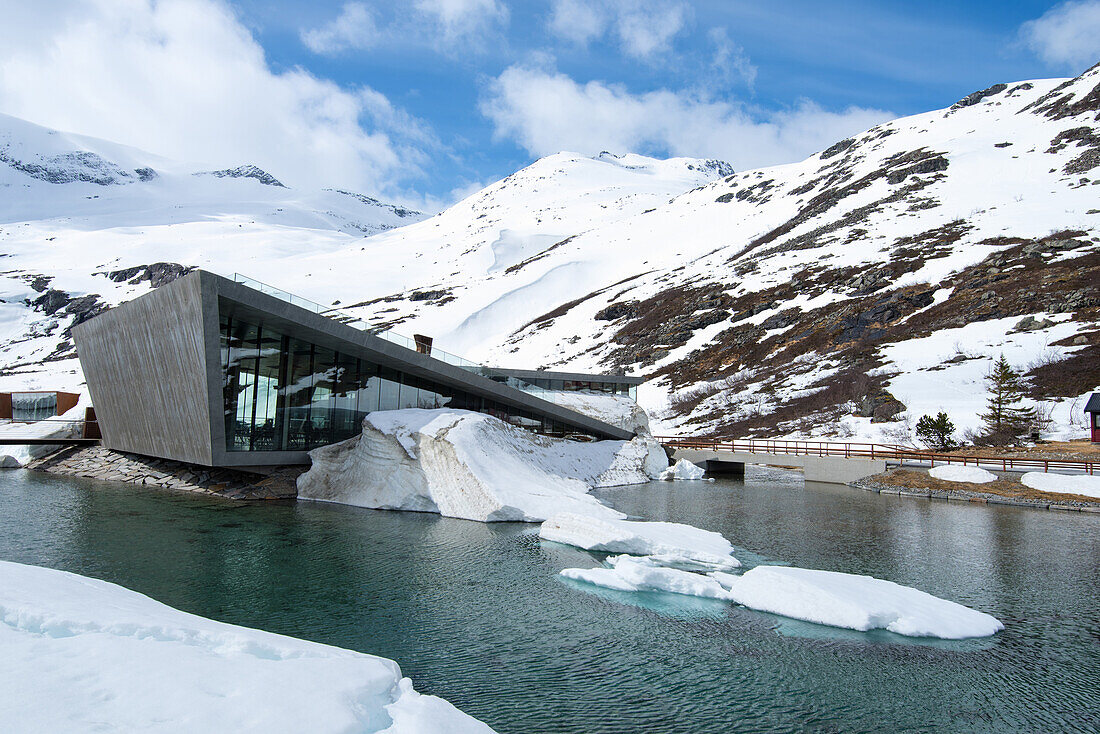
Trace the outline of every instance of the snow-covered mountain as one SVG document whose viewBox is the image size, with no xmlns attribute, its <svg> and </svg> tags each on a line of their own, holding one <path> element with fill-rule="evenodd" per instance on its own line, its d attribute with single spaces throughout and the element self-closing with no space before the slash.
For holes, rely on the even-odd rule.
<svg viewBox="0 0 1100 734">
<path fill-rule="evenodd" d="M 555 226 L 541 249 L 534 240 L 499 260 L 500 242 L 477 233 L 478 222 L 527 202 L 518 192 L 535 187 L 550 159 L 516 175 L 512 189 L 502 184 L 432 220 L 371 239 L 393 250 L 404 246 L 453 266 L 453 274 L 418 281 L 435 297 L 401 291 L 359 309 L 359 314 L 435 336 L 439 342 L 487 363 L 626 370 L 651 377 L 642 400 L 662 417 L 661 429 L 695 433 L 832 434 L 906 440 L 906 419 L 945 409 L 962 428 L 973 427 L 986 395 L 981 380 L 992 357 L 1002 353 L 1032 376 L 1035 396 L 1063 434 L 1082 405 L 1072 399 L 1100 385 L 1100 237 L 1100 66 L 1076 78 L 997 84 L 942 110 L 885 123 L 795 164 L 742 172 L 628 212 L 622 206 L 586 227 Z"/>
<path fill-rule="evenodd" d="M 500 366 L 553 366 L 595 370 L 620 369 L 650 377 L 641 400 L 661 417 L 659 428 L 695 433 L 850 434 L 871 438 L 902 437 L 905 417 L 946 409 L 960 426 L 974 425 L 989 357 L 1001 353 L 1032 372 L 1036 398 L 1076 397 L 1100 384 L 1100 66 L 1078 77 L 994 85 L 945 109 L 885 123 L 796 164 L 736 173 L 719 161 L 560 154 L 543 159 L 430 218 L 363 238 L 364 233 L 417 218 L 415 214 L 339 192 L 297 192 L 244 165 L 207 175 L 127 149 L 0 118 L 0 248 L 4 255 L 0 324 L 11 340 L 0 354 L 0 388 L 33 384 L 66 387 L 80 379 L 63 332 L 73 319 L 138 294 L 181 267 L 202 266 L 227 275 L 237 271 L 348 312 L 376 327 L 431 334 L 441 348 Z M 1066 430 L 1072 400 L 1049 406 Z"/>
</svg>

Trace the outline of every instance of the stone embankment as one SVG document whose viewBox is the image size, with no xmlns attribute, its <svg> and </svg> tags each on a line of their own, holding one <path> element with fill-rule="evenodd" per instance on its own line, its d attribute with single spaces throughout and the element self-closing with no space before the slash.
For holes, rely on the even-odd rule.
<svg viewBox="0 0 1100 734">
<path fill-rule="evenodd" d="M 166 459 L 158 459 L 114 451 L 98 446 L 63 450 L 29 464 L 26 468 L 49 473 L 120 482 L 193 492 L 239 500 L 261 500 L 290 499 L 296 497 L 296 479 L 307 467 L 274 467 L 270 473 L 262 474 L 231 469 L 205 467 Z"/>
<path fill-rule="evenodd" d="M 976 484 L 938 480 L 929 476 L 926 471 L 896 468 L 883 473 L 852 482 L 851 486 L 883 494 L 887 494 L 972 503 L 1009 505 L 1054 510 L 1100 513 L 1100 501 L 1078 495 L 1047 493 L 1025 487 L 1020 481 L 1017 474 L 996 472 L 1001 478 L 990 484 Z"/>
</svg>

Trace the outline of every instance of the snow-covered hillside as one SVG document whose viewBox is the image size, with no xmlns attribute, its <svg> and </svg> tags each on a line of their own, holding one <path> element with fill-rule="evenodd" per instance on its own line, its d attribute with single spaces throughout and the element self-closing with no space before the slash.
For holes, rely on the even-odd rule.
<svg viewBox="0 0 1100 734">
<path fill-rule="evenodd" d="M 1066 434 L 1074 398 L 1100 385 L 1100 67 L 1075 78 L 997 84 L 944 109 L 880 125 L 798 163 L 736 174 L 721 161 L 559 154 L 543 159 L 428 219 L 366 237 L 361 235 L 413 217 L 337 192 L 301 193 L 256 178 L 204 175 L 122 148 L 4 120 L 0 245 L 5 257 L 0 325 L 11 341 L 0 354 L 0 388 L 33 385 L 72 387 L 80 378 L 63 330 L 95 308 L 134 296 L 173 271 L 164 262 L 242 273 L 355 315 L 375 327 L 430 334 L 440 348 L 498 366 L 621 370 L 651 377 L 640 393 L 643 404 L 661 418 L 654 432 L 804 434 L 904 438 L 905 419 L 945 408 L 960 427 L 972 426 L 983 396 L 980 380 L 992 357 L 1001 353 L 1031 373 L 1036 399 L 1069 398 L 1046 406 Z M 54 167 L 68 183 L 50 183 Z M 143 181 L 145 167 L 158 175 Z"/>
<path fill-rule="evenodd" d="M 1042 405 L 1056 420 L 1055 432 L 1072 434 L 1073 398 L 1100 385 L 1100 333 L 1097 329 L 1100 283 L 1100 66 L 1076 78 L 996 84 L 945 109 L 885 123 L 795 164 L 735 174 L 626 215 L 616 212 L 594 227 L 556 230 L 552 245 L 485 272 L 456 264 L 456 274 L 430 285 L 442 298 L 439 305 L 411 301 L 402 292 L 361 309 L 426 334 L 486 362 L 508 366 L 565 366 L 589 370 L 617 368 L 652 377 L 641 399 L 663 419 L 657 430 L 734 435 L 747 433 L 852 435 L 908 441 L 905 419 L 945 408 L 961 428 L 972 427 L 985 396 L 981 380 L 991 357 L 1002 353 L 1032 376 L 1036 398 L 1071 398 Z M 493 257 L 482 237 L 452 241 L 453 226 L 439 245 L 484 265 Z M 430 220 L 371 240 L 419 247 L 420 234 L 436 225 Z M 481 196 L 480 212 L 494 213 L 510 204 L 504 189 Z M 443 217 L 464 215 L 475 228 L 478 218 L 456 207 Z"/>
</svg>

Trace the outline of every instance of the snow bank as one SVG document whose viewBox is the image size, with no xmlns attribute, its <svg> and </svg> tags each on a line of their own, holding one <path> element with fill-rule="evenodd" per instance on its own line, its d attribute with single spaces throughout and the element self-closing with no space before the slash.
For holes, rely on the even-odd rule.
<svg viewBox="0 0 1100 734">
<path fill-rule="evenodd" d="M 411 409 L 370 413 L 365 420 L 362 436 L 309 452 L 314 466 L 298 479 L 298 497 L 382 509 L 437 512 L 445 516 L 481 521 L 519 521 L 538 522 L 563 511 L 605 518 L 624 517 L 587 494 L 591 488 L 643 483 L 655 478 L 668 466 L 664 449 L 651 438 L 581 443 L 531 434 L 493 417 L 468 411 Z"/>
<path fill-rule="evenodd" d="M 588 391 L 541 391 L 535 393 L 536 397 L 547 399 L 554 403 L 635 434 L 650 435 L 650 420 L 646 411 L 630 398 L 622 395 Z"/>
<path fill-rule="evenodd" d="M 725 575 L 717 578 L 728 587 L 730 599 L 749 608 L 812 622 L 862 631 L 882 628 L 902 635 L 954 639 L 989 636 L 1003 629 L 1003 624 L 992 616 L 905 586 L 867 576 L 817 570 L 772 566 L 758 566 L 740 576 Z"/>
<path fill-rule="evenodd" d="M 658 591 L 717 599 L 728 599 L 728 592 L 715 579 L 696 573 L 663 566 L 649 559 L 623 555 L 607 559 L 610 568 L 581 569 L 577 568 L 565 569 L 559 573 L 564 577 L 620 591 L 636 592 L 641 591 Z"/>
<path fill-rule="evenodd" d="M 997 475 L 978 467 L 951 465 L 943 465 L 929 469 L 928 473 L 930 477 L 947 481 L 981 484 L 997 481 Z"/>
<path fill-rule="evenodd" d="M 660 474 L 660 480 L 698 480 L 704 477 L 705 471 L 701 468 L 686 459 L 680 459 L 674 466 L 670 467 Z"/>
<path fill-rule="evenodd" d="M 214 621 L 183 612 L 116 585 L 56 570 L 0 561 L 0 644 L 5 662 L 0 668 L 0 689 L 6 693 L 0 707 L 0 729 L 8 731 L 145 731 L 168 732 L 231 731 L 281 732 L 447 732 L 483 734 L 492 730 L 438 697 L 417 694 L 393 660 Z"/>
<path fill-rule="evenodd" d="M 80 436 L 84 425 L 74 421 L 83 421 L 86 409 L 91 403 L 83 393 L 75 406 L 62 415 L 49 419 L 28 423 L 11 422 L 0 425 L 0 437 L 39 438 L 67 438 Z M 58 449 L 59 445 L 11 445 L 0 447 L 0 468 L 19 468 Z"/>
<path fill-rule="evenodd" d="M 1100 499 L 1100 476 L 1091 475 L 1069 475 L 1040 472 L 1028 472 L 1023 475 L 1021 480 L 1024 485 L 1037 490 L 1048 492 L 1074 494 Z"/>
<path fill-rule="evenodd" d="M 633 521 L 560 512 L 542 523 L 539 533 L 541 538 L 574 546 L 590 551 L 655 556 L 659 555 L 668 563 L 692 561 L 716 568 L 737 568 L 741 563 L 732 556 L 733 546 L 721 534 L 678 523 Z"/>
</svg>

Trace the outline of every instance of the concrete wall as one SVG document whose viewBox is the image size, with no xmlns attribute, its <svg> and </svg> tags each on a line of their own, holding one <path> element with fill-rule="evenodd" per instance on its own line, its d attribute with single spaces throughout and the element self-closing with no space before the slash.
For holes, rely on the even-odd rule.
<svg viewBox="0 0 1100 734">
<path fill-rule="evenodd" d="M 112 449 L 212 466 L 210 396 L 205 352 L 201 285 L 199 277 L 184 277 L 74 327 L 73 335 L 105 445 Z"/>
<path fill-rule="evenodd" d="M 701 466 L 741 464 L 755 464 L 798 467 L 803 468 L 805 480 L 825 483 L 846 484 L 886 471 L 886 464 L 885 460 L 851 459 L 840 457 L 823 457 L 752 453 L 738 453 L 705 449 L 675 449 L 674 460 L 684 458 Z"/>
</svg>

